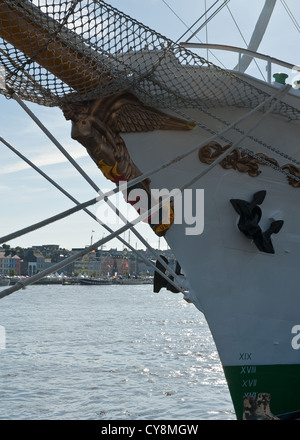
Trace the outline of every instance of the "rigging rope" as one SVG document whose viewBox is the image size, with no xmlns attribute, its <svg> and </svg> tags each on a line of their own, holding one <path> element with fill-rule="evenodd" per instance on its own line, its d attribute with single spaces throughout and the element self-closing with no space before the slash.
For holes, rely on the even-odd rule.
<svg viewBox="0 0 300 440">
<path fill-rule="evenodd" d="M 197 120 L 193 119 L 183 111 L 176 107 L 169 105 L 169 109 L 172 110 L 179 115 L 212 134 L 217 133 Z M 288 155 L 258 139 L 252 136 L 249 136 L 249 139 L 285 158 L 290 160 L 299 166 L 299 162 L 295 159 Z M 205 107 L 199 105 L 198 109 L 212 118 L 221 122 L 229 127 L 230 123 L 221 118 L 214 114 Z M 172 92 L 180 100 L 184 101 L 187 107 L 190 105 L 193 106 L 193 101 L 183 98 Z M 159 83 L 155 84 L 163 91 L 169 93 L 170 91 L 166 86 L 162 87 Z M 297 181 L 299 181 L 298 177 L 287 172 L 286 175 Z M 276 170 L 276 167 L 271 162 L 265 161 L 265 163 L 271 167 Z M 243 134 L 242 130 L 234 126 L 233 129 L 239 133 Z M 220 138 L 230 143 L 232 141 L 223 137 Z M 163 105 L 165 104 L 161 98 L 160 100 L 160 104 Z M 278 169 L 281 173 L 286 174 L 282 169 Z M 284 103 L 285 107 L 289 106 Z M 266 94 L 265 96 L 271 96 Z"/>
<path fill-rule="evenodd" d="M 61 213 L 31 225 L 15 232 L 2 237 L 0 237 L 0 244 L 6 243 L 6 242 L 19 237 L 26 234 L 34 231 L 62 219 L 67 217 L 87 207 L 93 205 L 97 203 L 97 199 L 94 198 L 86 202 L 80 204 Z"/>
<path fill-rule="evenodd" d="M 267 95 L 234 75 L 219 68 L 168 40 L 109 6 L 104 1 L 90 0 L 85 3 L 89 14 L 89 23 L 85 22 L 86 19 L 82 8 L 75 10 L 80 1 L 72 1 L 67 13 L 59 7 L 63 4 L 45 4 L 37 0 L 40 10 L 36 7 L 34 18 L 41 23 L 41 30 L 52 29 L 50 42 L 61 45 L 61 51 L 85 51 L 86 58 L 92 60 L 89 67 L 92 72 L 95 67 L 95 59 L 102 69 L 104 60 L 106 65 L 100 76 L 100 88 L 91 91 L 88 84 L 86 89 L 78 94 L 62 80 L 42 68 L 30 57 L 26 56 L 3 40 L 0 50 L 0 58 L 7 71 L 8 91 L 0 91 L 10 98 L 12 86 L 16 87 L 24 98 L 46 105 L 59 105 L 65 101 L 95 99 L 100 93 L 104 96 L 114 93 L 127 85 L 145 102 L 154 106 L 163 103 L 166 108 L 173 108 L 175 103 L 183 107 L 188 103 L 209 114 L 207 107 L 211 104 L 241 105 L 254 107 L 264 105 Z M 47 135 L 98 193 L 100 190 L 48 131 Z M 299 111 L 283 103 L 276 108 L 277 112 L 292 119 L 299 119 Z M 18 8 L 28 18 L 29 1 L 1 0 L 3 4 Z M 190 76 L 190 82 L 185 81 L 186 65 L 199 68 L 199 76 L 196 80 Z M 165 263 L 143 238 L 132 226 L 134 233 L 165 267 Z M 37 38 L 39 51 L 47 50 L 50 39 L 45 47 L 45 40 Z M 12 28 L 8 38 L 16 36 L 19 27 L 12 22 Z M 232 129 L 236 130 L 236 122 L 224 128 L 221 133 Z M 54 23 L 60 14 L 64 16 L 57 27 Z M 30 66 L 27 71 L 21 70 L 22 64 Z M 134 47 L 132 52 L 127 45 L 129 40 Z M 128 38 L 120 38 L 125 29 Z M 111 74 L 109 84 L 105 83 L 107 76 Z M 49 15 L 39 14 L 44 8 Z M 180 68 L 178 75 L 174 75 L 174 69 Z M 141 61 L 138 60 L 136 54 L 143 55 Z M 149 52 L 152 64 L 149 71 Z M 81 34 L 80 44 L 76 29 Z M 205 91 L 201 84 L 205 80 L 206 84 Z M 149 50 L 144 50 L 144 44 L 148 44 Z M 175 159 L 180 160 L 186 156 L 182 155 Z M 228 0 L 223 3 L 222 8 L 227 4 Z M 220 137 L 220 132 L 213 137 Z M 84 23 L 92 26 L 81 26 Z M 162 169 L 170 164 L 160 167 Z M 193 150 L 199 148 L 199 144 Z M 107 40 L 110 35 L 111 41 Z"/>
<path fill-rule="evenodd" d="M 205 13 L 201 15 L 187 30 L 178 38 L 176 42 L 177 42 L 181 41 L 186 34 L 191 31 L 194 26 L 204 17 L 205 17 Z M 210 7 L 206 12 L 206 13 L 210 11 L 219 1 L 220 0 L 216 0 Z M 194 34 L 194 32 L 192 36 L 193 38 Z"/>
<path fill-rule="evenodd" d="M 20 281 L 13 286 L 4 290 L 0 294 L 0 299 L 28 285 L 33 283 L 62 268 L 81 257 L 87 254 L 101 246 L 108 241 L 117 236 L 118 236 L 127 230 L 132 228 L 134 224 L 147 218 L 151 215 L 156 212 L 168 202 L 167 198 L 166 200 L 160 202 L 149 210 L 141 215 L 133 222 L 129 222 L 118 230 L 114 232 L 107 237 L 102 239 L 85 249 L 47 269 L 24 281 Z M 229 154 L 243 139 L 243 138 L 234 144 L 217 159 L 205 169 L 195 178 L 194 178 L 180 189 L 176 190 L 179 195 L 184 188 L 189 186 L 209 171 Z M 248 131 L 249 132 L 257 126 L 273 109 L 276 104 L 274 102 L 270 107 L 268 112 L 263 115 Z M 279 99 L 286 93 L 287 93 L 291 86 L 288 84 L 280 94 L 276 93 L 273 95 L 272 99 Z M 173 197 L 177 197 L 175 193 Z M 247 133 L 243 136 L 246 137 Z"/>
<path fill-rule="evenodd" d="M 168 199 L 161 201 L 153 207 L 146 212 L 140 215 L 133 221 L 126 224 L 106 237 L 101 239 L 83 250 L 78 252 L 62 261 L 52 266 L 25 280 L 20 280 L 14 285 L 0 292 L 0 299 L 4 298 L 12 293 L 38 281 L 46 276 L 59 270 L 68 265 L 87 254 L 97 249 L 104 244 L 109 241 L 119 236 L 124 232 L 134 227 L 134 225 L 142 221 L 151 216 L 160 210 L 164 205 L 168 203 Z M 184 294 L 185 288 L 181 288 L 180 292 L 181 290 Z M 168 268 L 170 272 L 170 267 L 168 267 Z M 168 281 L 172 281 L 169 278 Z"/>
<path fill-rule="evenodd" d="M 79 206 L 80 202 L 78 201 L 52 179 L 47 175 L 38 167 L 2 138 L 0 138 L 0 141 L 23 160 L 43 177 L 48 181 L 62 193 L 76 204 Z M 178 276 L 174 277 L 175 283 L 167 277 L 164 272 L 160 271 L 151 261 L 146 258 L 141 254 L 138 254 L 137 250 L 135 249 L 120 236 L 116 237 L 122 244 L 126 246 L 141 259 L 149 266 L 156 271 L 164 278 L 180 291 L 186 290 L 185 289 L 178 280 Z M 83 208 L 84 213 L 85 212 L 92 218 L 99 223 L 99 219 L 90 211 L 86 208 Z M 114 232 L 112 229 L 102 222 L 101 225 L 110 233 Z M 164 266 L 167 270 L 169 268 L 167 264 L 162 260 L 164 262 Z"/>
<path fill-rule="evenodd" d="M 260 122 L 272 111 L 276 103 L 276 100 L 280 99 L 289 91 L 291 87 L 290 85 L 286 85 L 285 87 L 277 91 L 264 102 L 260 104 L 254 109 L 247 113 L 218 133 L 198 144 L 188 151 L 178 156 L 165 164 L 159 166 L 159 167 L 146 172 L 137 178 L 129 182 L 126 182 L 126 189 L 140 182 L 188 156 L 206 144 L 224 135 L 228 131 L 235 127 L 239 123 L 250 117 L 254 113 L 269 102 L 275 101 L 269 108 L 268 111 L 264 112 L 259 121 Z M 105 202 L 109 196 L 125 189 L 123 185 L 120 186 L 111 191 L 101 194 L 99 198 L 94 198 L 75 207 L 30 226 L 0 238 L 0 244 L 17 237 L 33 231 L 70 215 L 78 211 L 96 203 L 104 198 Z M 237 147 L 237 143 L 234 143 L 226 152 L 226 154 L 221 156 L 215 163 L 216 164 L 220 162 L 232 151 Z M 249 134 L 254 129 L 252 128 L 246 132 L 238 142 L 239 145 Z M 11 150 L 17 152 L 4 139 L 0 137 L 0 141 L 10 148 Z M 201 173 L 201 176 L 212 168 L 207 167 L 206 171 Z M 185 184 L 184 188 L 188 187 L 189 183 Z M 30 164 L 31 163 L 27 158 L 26 162 Z M 197 176 L 193 182 L 199 179 Z"/>
<path fill-rule="evenodd" d="M 102 239 L 85 249 L 45 270 L 24 281 L 20 281 L 10 288 L 6 289 L 0 293 L 0 299 L 28 285 L 33 283 L 62 268 L 81 257 L 96 249 L 108 241 L 124 232 L 128 229 L 132 229 L 135 224 L 147 218 L 151 215 L 156 212 L 168 202 L 168 198 L 160 202 L 146 212 L 142 214 L 132 222 L 129 222 L 118 230 L 112 233 L 107 237 Z M 267 117 L 267 116 L 273 109 L 276 104 L 275 101 L 267 111 L 261 116 L 257 122 L 251 126 L 247 132 L 240 140 L 235 143 L 196 177 L 186 184 L 181 188 L 177 190 L 177 194 L 181 194 L 184 188 L 189 187 L 197 180 L 206 174 L 216 165 L 234 150 L 237 146 L 248 134 L 252 130 Z M 287 93 L 292 86 L 288 85 L 281 90 L 276 92 L 269 100 L 277 99 L 281 99 L 283 95 Z M 266 105 L 264 103 L 257 106 Z M 175 193 L 173 197 L 177 197 Z M 254 113 L 254 110 L 250 111 Z"/>
<path fill-rule="evenodd" d="M 42 126 L 40 122 L 27 107 L 18 97 L 15 93 L 13 96 L 17 101 L 25 110 L 46 133 L 48 136 L 60 150 L 67 158 L 76 168 L 83 176 L 93 187 L 93 188 L 99 192 L 100 191 L 99 189 L 89 177 L 83 171 L 73 159 L 65 150 L 56 140 L 51 134 L 51 133 L 46 130 L 44 126 Z M 181 160 L 185 155 L 179 158 L 176 158 L 176 160 Z M 166 167 L 164 166 L 159 168 L 162 169 Z M 127 220 L 121 217 L 123 221 Z M 146 246 L 149 244 L 144 242 Z M 156 258 L 158 258 L 158 255 L 156 254 Z M 140 182 L 143 179 L 139 179 Z M 102 194 L 102 195 L 104 199 L 103 192 Z M 144 179 L 145 175 L 143 175 Z M 131 183 L 132 185 L 135 183 Z M 153 253 L 152 248 L 151 251 Z M 139 235 L 138 238 L 140 238 Z"/>
<path fill-rule="evenodd" d="M 189 186 L 193 184 L 206 174 L 219 163 L 227 157 L 233 150 L 237 148 L 242 141 L 248 136 L 250 132 L 258 126 L 272 111 L 276 103 L 273 103 L 268 110 L 269 111 L 264 112 L 257 122 L 252 125 L 242 137 L 238 141 L 233 143 L 228 149 L 203 170 L 186 185 L 185 184 L 184 188 Z M 290 89 L 292 85 L 286 85 L 281 91 L 281 93 L 275 98 L 275 94 L 272 96 L 276 99 L 281 99 Z"/>
<path fill-rule="evenodd" d="M 107 96 L 125 90 L 130 90 L 147 105 L 156 107 L 161 97 L 161 89 L 156 86 L 157 81 L 162 87 L 168 82 L 169 93 L 163 95 L 166 109 L 178 102 L 182 105 L 191 100 L 195 109 L 200 106 L 233 105 L 253 108 L 265 93 L 231 72 L 226 71 L 175 43 L 100 0 L 87 0 L 83 2 L 77 2 L 74 12 L 70 14 L 66 26 L 61 27 L 61 23 L 68 12 L 75 4 L 69 0 L 57 0 L 53 1 L 31 0 L 0 0 L 2 7 L 0 11 L 0 62 L 5 68 L 8 87 L 16 91 L 20 97 L 43 105 L 60 106 L 69 102 L 81 102 Z M 275 109 L 278 114 L 288 115 L 292 119 L 300 119 L 299 111 L 290 106 L 280 105 Z M 38 49 L 45 51 L 41 53 L 42 58 L 35 59 L 34 55 Z M 45 48 L 45 43 L 52 37 L 52 44 Z M 22 70 L 23 60 L 27 62 L 27 70 Z M 9 90 L 0 91 L 9 97 Z M 199 75 L 193 76 L 196 68 Z M 225 0 L 221 7 L 227 5 Z"/>
<path fill-rule="evenodd" d="M 300 27 L 298 22 L 297 21 L 297 20 L 286 3 L 286 1 L 285 0 L 281 0 L 281 2 L 292 21 L 298 32 L 300 32 Z"/>
<path fill-rule="evenodd" d="M 238 30 L 238 31 L 246 46 L 247 48 L 248 46 L 248 44 L 237 22 L 233 15 L 232 11 L 231 10 L 227 4 L 226 6 L 227 8 L 235 25 Z M 261 74 L 263 79 L 266 81 L 266 80 L 265 76 L 260 68 L 256 59 L 252 60 L 255 62 L 256 66 Z"/>
<path fill-rule="evenodd" d="M 188 42 L 203 28 L 203 27 L 207 25 L 209 21 L 211 21 L 214 17 L 216 15 L 228 4 L 230 0 L 224 0 L 223 4 L 219 6 L 219 8 L 211 14 L 199 28 L 185 41 Z M 206 17 L 207 13 L 213 7 L 211 7 L 203 14 L 201 18 L 204 16 Z M 212 6 L 214 6 L 213 4 Z"/>
<path fill-rule="evenodd" d="M 73 158 L 48 130 L 37 117 L 19 97 L 15 92 L 11 95 L 25 111 L 35 122 L 41 129 L 49 138 L 60 151 L 69 161 L 75 168 L 85 179 L 99 195 L 98 200 L 104 199 L 108 205 L 118 216 L 126 224 L 127 220 L 113 204 L 110 200 L 107 199 L 102 191 L 85 172 Z M 166 268 L 166 263 L 161 257 L 149 244 L 139 232 L 133 227 L 132 231 L 135 235 L 152 254 L 156 260 L 158 260 Z M 170 273 L 175 279 L 178 278 L 176 274 L 171 267 L 167 267 Z"/>
<path fill-rule="evenodd" d="M 166 1 L 167 0 L 162 0 L 163 2 L 171 11 L 180 21 L 187 29 L 189 31 L 191 30 L 191 26 L 190 28 L 175 11 Z M 217 56 L 209 49 L 208 50 L 208 51 L 218 62 L 224 69 L 226 68 L 225 66 Z M 196 34 L 196 38 L 201 44 L 202 42 Z M 181 41 L 179 40 L 183 37 L 179 37 L 181 38 L 176 41 Z"/>
</svg>

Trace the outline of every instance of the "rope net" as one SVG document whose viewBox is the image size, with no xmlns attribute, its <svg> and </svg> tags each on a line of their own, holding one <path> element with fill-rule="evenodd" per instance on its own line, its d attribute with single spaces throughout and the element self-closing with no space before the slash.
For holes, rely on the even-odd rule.
<svg viewBox="0 0 300 440">
<path fill-rule="evenodd" d="M 130 91 L 147 105 L 163 108 L 181 108 L 185 107 L 200 108 L 220 106 L 234 106 L 252 108 L 264 101 L 268 95 L 244 81 L 233 73 L 222 69 L 168 39 L 100 0 L 0 0 L 0 84 L 0 92 L 8 97 L 14 92 L 23 99 L 47 106 L 62 106 L 67 103 L 89 101 L 108 96 L 125 90 Z M 300 111 L 280 101 L 273 111 L 290 119 L 300 119 Z"/>
</svg>

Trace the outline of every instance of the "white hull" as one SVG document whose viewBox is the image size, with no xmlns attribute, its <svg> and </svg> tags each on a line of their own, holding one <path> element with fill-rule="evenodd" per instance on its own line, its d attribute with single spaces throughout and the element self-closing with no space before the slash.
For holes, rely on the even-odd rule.
<svg viewBox="0 0 300 440">
<path fill-rule="evenodd" d="M 204 214 L 204 232 L 200 235 L 186 235 L 186 224 L 174 224 L 166 234 L 166 239 L 181 265 L 189 285 L 189 299 L 205 314 L 217 344 L 222 362 L 226 365 L 236 364 L 242 352 L 253 353 L 252 362 L 266 363 L 297 362 L 298 352 L 291 349 L 291 329 L 299 320 L 298 309 L 292 305 L 298 303 L 298 294 L 296 286 L 300 240 L 298 224 L 299 206 L 296 201 L 300 190 L 289 185 L 286 177 L 267 166 L 260 165 L 261 174 L 257 177 L 251 177 L 236 170 L 225 170 L 218 165 L 192 186 L 204 190 L 205 205 Z M 158 132 L 123 136 L 131 155 L 142 171 L 146 171 L 170 160 L 208 137 L 201 129 L 196 128 L 190 133 Z M 278 235 L 272 235 L 275 251 L 274 256 L 260 252 L 253 243 L 240 232 L 237 226 L 238 217 L 229 200 L 233 198 L 251 200 L 253 194 L 261 190 L 266 190 L 267 194 L 262 206 L 261 226 L 265 230 L 271 219 L 284 219 L 284 225 Z M 300 127 L 298 122 L 287 122 L 277 116 L 271 116 L 250 134 L 296 158 Z M 151 177 L 151 187 L 172 189 L 181 187 L 208 166 L 200 162 L 196 152 L 190 156 L 162 173 Z M 245 109 L 218 108 L 213 111 L 231 122 L 246 113 Z M 270 157 L 275 155 L 261 146 L 247 140 L 242 144 L 256 153 L 262 152 Z M 186 110 L 203 123 L 203 114 Z M 259 337 L 260 343 L 254 338 L 249 337 L 252 333 Z M 233 142 L 239 135 L 230 133 Z M 287 159 L 281 158 L 282 164 L 289 163 Z"/>
<path fill-rule="evenodd" d="M 298 202 L 300 188 L 290 186 L 285 175 L 265 165 L 260 165 L 261 174 L 255 178 L 233 169 L 225 169 L 217 165 L 193 185 L 193 189 L 204 189 L 204 232 L 200 235 L 186 235 L 186 224 L 172 224 L 165 237 L 179 262 L 186 277 L 189 290 L 186 296 L 205 316 L 212 333 L 223 367 L 240 366 L 242 373 L 245 366 L 252 366 L 252 375 L 244 379 L 244 394 L 257 397 L 258 392 L 268 392 L 258 380 L 255 374 L 257 366 L 284 365 L 299 365 L 299 352 L 295 337 L 294 326 L 300 324 L 299 309 L 299 293 L 297 287 L 300 247 L 299 219 L 300 209 Z M 210 134 L 197 127 L 189 133 L 157 132 L 124 136 L 132 158 L 144 172 L 168 161 L 208 138 Z M 237 225 L 239 217 L 229 199 L 239 199 L 250 201 L 255 193 L 262 190 L 266 190 L 266 196 L 261 206 L 262 212 L 261 227 L 265 231 L 273 220 L 283 220 L 284 224 L 279 233 L 272 235 L 275 254 L 260 252 L 253 242 L 241 233 Z M 292 157 L 298 158 L 300 126 L 298 122 L 287 121 L 277 115 L 271 115 L 250 134 Z M 209 165 L 200 162 L 197 151 L 186 159 L 151 177 L 151 187 L 172 189 L 181 187 Z M 280 166 L 289 163 L 288 159 L 275 154 L 261 145 L 247 139 L 241 144 L 255 153 L 263 153 L 276 159 Z M 250 110 L 233 108 L 214 108 L 213 112 L 231 123 Z M 200 112 L 185 109 L 185 113 L 216 131 L 225 128 L 221 124 L 213 123 Z M 238 127 L 246 130 L 262 115 L 258 113 Z M 232 131 L 225 136 L 233 143 L 242 135 Z M 298 385 L 300 380 L 298 376 L 295 380 Z M 223 146 L 225 141 L 218 140 Z M 296 98 L 292 95 L 293 104 Z"/>
</svg>

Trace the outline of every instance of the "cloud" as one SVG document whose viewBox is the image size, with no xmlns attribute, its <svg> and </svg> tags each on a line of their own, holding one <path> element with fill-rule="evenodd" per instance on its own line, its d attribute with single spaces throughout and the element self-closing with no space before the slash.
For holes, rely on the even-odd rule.
<svg viewBox="0 0 300 440">
<path fill-rule="evenodd" d="M 59 164 L 64 163 L 69 161 L 65 156 L 58 152 L 52 152 L 50 153 L 43 153 L 36 155 L 32 161 L 36 166 L 41 167 Z M 0 168 L 0 175 L 14 173 L 22 171 L 26 169 L 31 168 L 30 165 L 23 161 L 21 163 L 19 159 L 16 163 L 9 165 Z M 75 160 L 84 157 L 89 156 L 85 150 L 80 151 L 76 151 L 72 153 L 72 156 Z"/>
</svg>

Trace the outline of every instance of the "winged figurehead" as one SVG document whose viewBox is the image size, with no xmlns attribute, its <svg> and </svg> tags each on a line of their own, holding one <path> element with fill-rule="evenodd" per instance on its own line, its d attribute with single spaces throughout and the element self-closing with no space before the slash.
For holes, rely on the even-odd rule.
<svg viewBox="0 0 300 440">
<path fill-rule="evenodd" d="M 95 101 L 64 105 L 63 110 L 66 119 L 72 121 L 72 129 L 71 136 L 85 147 L 88 153 L 102 172 L 105 177 L 118 185 L 120 181 L 129 181 L 143 174 L 131 159 L 121 133 L 147 132 L 155 130 L 191 130 L 195 125 L 182 119 L 174 117 L 146 105 L 131 93 L 127 92 L 122 92 L 112 96 L 97 99 Z M 157 235 L 163 235 L 166 231 L 172 222 L 172 215 L 169 225 L 157 224 L 153 228 Z M 150 183 L 149 179 L 144 179 L 139 186 L 143 187 L 151 198 Z"/>
</svg>

